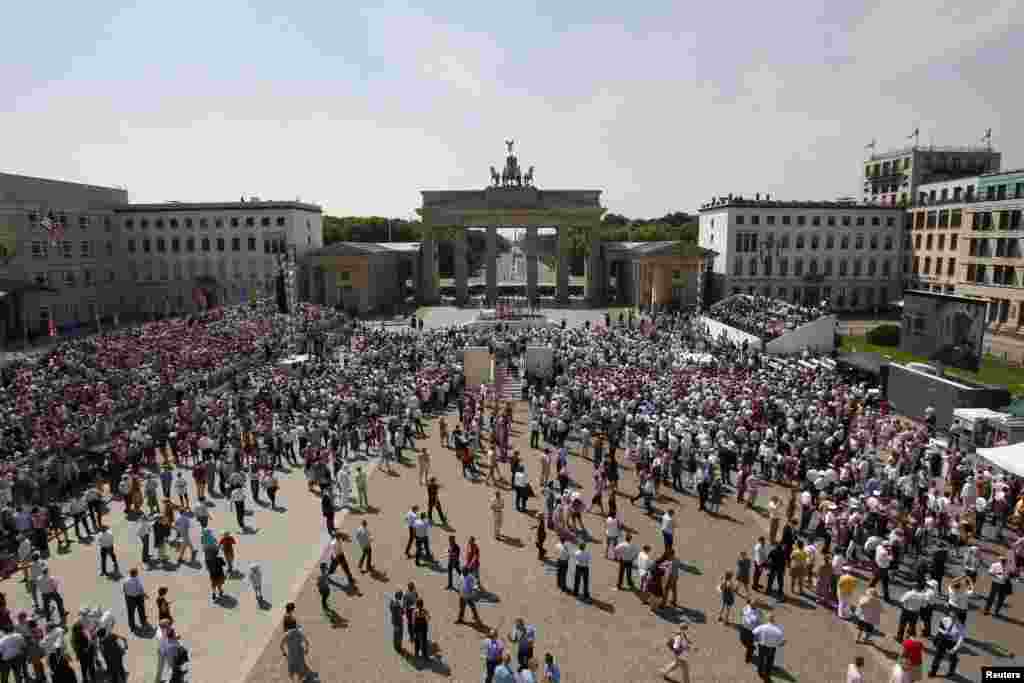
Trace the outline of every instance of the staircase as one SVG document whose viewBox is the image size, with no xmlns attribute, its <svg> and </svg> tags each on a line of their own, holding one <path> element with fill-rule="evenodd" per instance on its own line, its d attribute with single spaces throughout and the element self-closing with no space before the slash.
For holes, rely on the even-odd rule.
<svg viewBox="0 0 1024 683">
<path fill-rule="evenodd" d="M 521 400 L 522 384 L 521 378 L 511 373 L 505 363 L 495 365 L 495 373 L 494 390 L 499 399 L 505 401 L 516 401 Z"/>
</svg>

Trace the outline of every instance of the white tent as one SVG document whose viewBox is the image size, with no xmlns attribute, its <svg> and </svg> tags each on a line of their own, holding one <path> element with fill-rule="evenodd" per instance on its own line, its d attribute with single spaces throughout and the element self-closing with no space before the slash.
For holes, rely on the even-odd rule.
<svg viewBox="0 0 1024 683">
<path fill-rule="evenodd" d="M 977 454 L 1003 470 L 1019 476 L 1024 476 L 1024 442 L 1011 445 L 993 448 L 977 448 Z"/>
</svg>

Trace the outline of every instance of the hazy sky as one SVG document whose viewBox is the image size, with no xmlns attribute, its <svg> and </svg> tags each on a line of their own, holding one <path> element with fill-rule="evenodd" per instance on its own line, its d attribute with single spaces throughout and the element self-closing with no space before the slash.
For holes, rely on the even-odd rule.
<svg viewBox="0 0 1024 683">
<path fill-rule="evenodd" d="M 233 200 L 242 195 L 320 202 L 329 213 L 411 216 L 422 189 L 474 189 L 488 183 L 488 166 L 503 164 L 505 138 L 513 137 L 522 166 L 534 165 L 539 188 L 601 188 L 607 210 L 639 217 L 693 209 L 713 194 L 769 192 L 780 198 L 823 199 L 859 194 L 859 173 L 865 144 L 877 137 L 880 148 L 902 146 L 916 125 L 923 144 L 976 144 L 990 126 L 1006 167 L 1024 166 L 1020 71 L 1024 3 L 1019 1 L 831 3 L 679 2 L 432 2 L 424 8 L 382 1 L 372 9 L 354 9 L 344 2 L 143 2 L 131 4 L 95 0 L 75 3 L 11 3 L 4 9 L 4 42 L 0 44 L 0 170 L 129 188 L 132 201 Z"/>
</svg>

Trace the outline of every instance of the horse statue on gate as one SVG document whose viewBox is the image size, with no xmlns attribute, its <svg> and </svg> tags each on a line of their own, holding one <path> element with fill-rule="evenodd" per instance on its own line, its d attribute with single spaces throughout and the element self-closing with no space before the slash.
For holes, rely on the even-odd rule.
<svg viewBox="0 0 1024 683">
<path fill-rule="evenodd" d="M 531 165 L 528 169 L 526 173 L 523 177 L 523 185 L 528 187 L 533 186 L 534 178 L 534 166 Z"/>
<path fill-rule="evenodd" d="M 514 157 L 509 157 L 505 168 L 502 173 L 501 179 L 502 183 L 505 187 L 522 187 L 522 175 Z"/>
<path fill-rule="evenodd" d="M 494 166 L 490 166 L 490 173 L 492 185 L 496 187 L 500 186 L 502 180 L 500 175 L 497 171 Z"/>
</svg>

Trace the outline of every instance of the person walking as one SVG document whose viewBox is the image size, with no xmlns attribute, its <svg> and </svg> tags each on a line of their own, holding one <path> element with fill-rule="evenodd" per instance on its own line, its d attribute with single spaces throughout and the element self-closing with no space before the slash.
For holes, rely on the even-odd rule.
<svg viewBox="0 0 1024 683">
<path fill-rule="evenodd" d="M 365 468 L 360 466 L 355 468 L 354 480 L 357 496 L 357 504 L 361 509 L 365 511 L 369 509 L 368 494 L 368 480 Z"/>
<path fill-rule="evenodd" d="M 431 457 L 427 448 L 419 448 L 418 457 L 418 483 L 424 486 L 427 485 L 430 475 L 430 463 Z"/>
<path fill-rule="evenodd" d="M 777 649 L 785 643 L 784 632 L 782 628 L 776 624 L 774 614 L 768 613 L 767 622 L 755 628 L 753 634 L 758 645 L 758 674 L 766 683 L 770 682 L 775 660 Z"/>
<path fill-rule="evenodd" d="M 459 608 L 458 617 L 454 623 L 463 625 L 465 612 L 467 606 L 471 609 L 474 618 L 474 622 L 478 624 L 481 622 L 476 606 L 476 587 L 474 578 L 472 574 L 467 573 L 462 575 L 459 593 Z"/>
<path fill-rule="evenodd" d="M 1010 578 L 1006 570 L 1007 556 L 1001 556 L 989 566 L 989 573 L 991 581 L 990 591 L 987 597 L 984 612 L 985 616 L 991 614 L 994 606 L 994 614 L 999 617 L 999 613 L 1002 609 L 1010 589 Z"/>
<path fill-rule="evenodd" d="M 47 621 L 51 620 L 50 606 L 52 602 L 57 604 L 59 620 L 62 623 L 66 621 L 67 614 L 65 608 L 64 601 L 59 590 L 59 582 L 56 578 L 52 576 L 48 567 L 42 569 L 42 573 L 37 582 L 37 588 L 39 592 L 43 608 L 43 612 Z"/>
<path fill-rule="evenodd" d="M 688 659 L 689 653 L 694 649 L 693 644 L 688 635 L 688 627 L 685 623 L 678 627 L 678 632 L 668 639 L 668 648 L 672 656 L 672 660 L 669 665 L 662 669 L 662 675 L 665 680 L 672 680 L 670 675 L 679 670 L 681 683 L 690 683 L 690 675 Z"/>
<path fill-rule="evenodd" d="M 457 543 L 456 536 L 453 534 L 449 535 L 448 558 L 447 568 L 448 584 L 445 590 L 457 590 L 453 582 L 454 574 L 461 574 L 461 567 L 460 563 L 461 553 L 461 549 Z"/>
<path fill-rule="evenodd" d="M 513 484 L 515 495 L 515 508 L 517 512 L 528 513 L 527 504 L 529 489 L 529 482 L 527 474 L 524 467 L 520 466 L 513 474 Z"/>
<path fill-rule="evenodd" d="M 916 636 L 920 613 L 921 609 L 928 600 L 928 596 L 925 591 L 924 586 L 918 585 L 913 589 L 906 591 L 900 599 L 901 608 L 897 633 L 894 637 L 898 642 L 902 642 L 906 633 L 912 636 Z"/>
<path fill-rule="evenodd" d="M 567 575 L 569 566 L 569 562 L 573 552 L 573 548 L 569 542 L 565 540 L 561 540 L 556 546 L 556 551 L 558 555 L 556 562 L 557 569 L 556 574 L 556 582 L 559 589 L 566 593 L 570 592 L 567 585 Z"/>
<path fill-rule="evenodd" d="M 662 534 L 665 550 L 672 549 L 673 545 L 673 541 L 676 523 L 675 518 L 675 511 L 669 508 L 662 516 L 660 522 L 660 530 Z"/>
<path fill-rule="evenodd" d="M 716 621 L 728 624 L 732 624 L 732 612 L 735 600 L 736 589 L 732 571 L 726 571 L 718 586 L 718 591 L 720 595 L 720 610 Z"/>
<path fill-rule="evenodd" d="M 114 568 L 114 572 L 113 576 L 119 576 L 120 572 L 114 546 L 114 536 L 107 527 L 103 526 L 97 539 L 100 553 L 100 575 L 105 576 L 109 576 L 107 569 L 107 561 L 109 557 L 113 562 Z"/>
<path fill-rule="evenodd" d="M 492 683 L 495 677 L 496 670 L 501 664 L 505 655 L 503 642 L 500 639 L 497 630 L 491 629 L 483 644 L 483 649 L 485 665 L 485 683 Z"/>
<path fill-rule="evenodd" d="M 320 574 L 317 580 L 317 587 L 320 597 L 321 608 L 325 612 L 331 611 L 328 602 L 331 590 L 330 585 L 328 563 L 320 562 Z"/>
<path fill-rule="evenodd" d="M 235 547 L 237 544 L 237 539 L 232 535 L 230 531 L 224 530 L 218 544 L 223 554 L 225 562 L 227 563 L 228 573 L 235 574 Z"/>
<path fill-rule="evenodd" d="M 502 540 L 502 533 L 503 513 L 504 505 L 500 490 L 496 489 L 493 492 L 490 507 L 492 515 L 492 525 L 494 538 L 497 540 Z"/>
<path fill-rule="evenodd" d="M 230 499 L 234 507 L 237 522 L 240 529 L 244 531 L 246 529 L 245 520 L 245 488 L 242 486 L 236 486 L 231 490 Z"/>
<path fill-rule="evenodd" d="M 309 641 L 299 626 L 294 623 L 288 623 L 285 632 L 280 644 L 281 655 L 286 658 L 289 679 L 296 682 L 305 680 L 308 670 L 306 658 L 310 651 Z"/>
<path fill-rule="evenodd" d="M 615 547 L 613 554 L 619 565 L 618 579 L 616 590 L 623 591 L 623 582 L 625 578 L 631 591 L 636 589 L 633 578 L 633 569 L 634 563 L 639 555 L 640 549 L 633 541 L 632 534 L 627 533 L 624 540 Z"/>
<path fill-rule="evenodd" d="M 148 627 L 148 620 L 145 607 L 145 602 L 149 597 L 136 567 L 129 570 L 129 578 L 123 583 L 122 590 L 125 600 L 129 629 L 134 633 L 140 627 Z"/>
<path fill-rule="evenodd" d="M 350 586 L 355 587 L 355 580 L 350 570 L 344 550 L 344 536 L 339 530 L 335 534 L 329 545 L 331 559 L 327 574 L 332 576 L 340 565 L 345 574 Z"/>
<path fill-rule="evenodd" d="M 539 519 L 537 524 L 535 544 L 538 554 L 538 561 L 544 562 L 546 559 L 546 551 L 545 547 L 546 537 L 546 526 L 543 519 Z"/>
<path fill-rule="evenodd" d="M 403 601 L 403 592 L 397 589 L 388 602 L 389 624 L 392 630 L 392 644 L 393 648 L 396 653 L 403 653 L 403 624 L 405 611 Z"/>
<path fill-rule="evenodd" d="M 372 559 L 372 543 L 373 539 L 372 535 L 369 531 L 367 521 L 364 519 L 356 530 L 353 535 L 354 541 L 360 550 L 360 557 L 357 565 L 361 572 L 367 572 L 374 573 L 374 569 Z"/>
<path fill-rule="evenodd" d="M 150 553 L 150 540 L 153 529 L 152 522 L 144 514 L 138 523 L 136 532 L 142 547 L 142 563 L 148 565 L 152 560 Z"/>
<path fill-rule="evenodd" d="M 124 663 L 124 659 L 128 646 L 127 638 L 101 628 L 97 632 L 97 639 L 106 667 L 108 683 L 128 683 L 128 677 Z"/>
<path fill-rule="evenodd" d="M 408 559 L 413 557 L 410 552 L 416 543 L 415 524 L 419 517 L 419 509 L 418 505 L 413 505 L 409 511 L 405 514 L 405 521 L 408 531 L 408 538 L 405 550 L 405 554 Z"/>
<path fill-rule="evenodd" d="M 186 551 L 190 551 L 190 564 L 195 564 L 197 551 L 191 536 L 191 521 L 189 517 L 184 514 L 179 512 L 175 520 L 174 524 L 178 537 L 179 547 L 178 564 L 181 565 Z"/>
<path fill-rule="evenodd" d="M 225 561 L 216 550 L 216 546 L 214 546 L 214 550 L 206 560 L 206 567 L 209 573 L 211 588 L 211 598 L 214 602 L 225 597 L 223 587 L 226 580 L 225 567 Z"/>
<path fill-rule="evenodd" d="M 947 615 L 940 620 L 934 641 L 935 651 L 930 670 L 929 676 L 933 678 L 938 676 L 938 672 L 943 658 L 948 657 L 949 661 L 949 668 L 946 675 L 951 678 L 955 676 L 959 657 L 959 651 L 965 638 L 965 627 L 955 616 Z"/>
<path fill-rule="evenodd" d="M 754 631 L 761 623 L 762 616 L 760 611 L 754 604 L 749 596 L 741 614 L 741 620 L 739 630 L 740 641 L 745 650 L 745 663 L 750 664 L 754 663 L 755 645 Z"/>
<path fill-rule="evenodd" d="M 414 524 L 414 531 L 416 542 L 415 564 L 419 567 L 421 556 L 428 564 L 432 564 L 434 560 L 430 547 L 430 533 L 431 525 L 427 517 L 426 512 L 421 512 L 419 517 Z"/>
<path fill-rule="evenodd" d="M 447 527 L 448 525 L 447 519 L 439 500 L 439 490 L 441 486 L 435 477 L 431 476 L 428 480 L 427 485 L 427 511 L 430 522 L 434 524 L 434 510 L 437 510 L 442 526 Z"/>
<path fill-rule="evenodd" d="M 430 613 L 425 607 L 422 599 L 418 597 L 413 615 L 412 625 L 414 636 L 414 657 L 430 658 L 431 650 L 429 644 L 429 635 Z"/>
<path fill-rule="evenodd" d="M 859 602 L 855 613 L 858 627 L 858 633 L 855 643 L 868 643 L 872 635 L 878 631 L 881 620 L 882 608 L 882 603 L 875 588 L 868 588 Z"/>
<path fill-rule="evenodd" d="M 535 626 L 526 624 L 525 619 L 521 617 L 516 619 L 510 639 L 513 642 L 517 643 L 517 660 L 520 671 L 526 668 L 531 660 L 533 660 L 537 633 Z"/>
<path fill-rule="evenodd" d="M 580 598 L 581 583 L 583 591 L 582 599 L 589 602 L 591 600 L 590 589 L 590 565 L 592 561 L 592 556 L 585 543 L 581 543 L 574 554 L 575 566 L 574 584 L 573 595 Z"/>
</svg>

